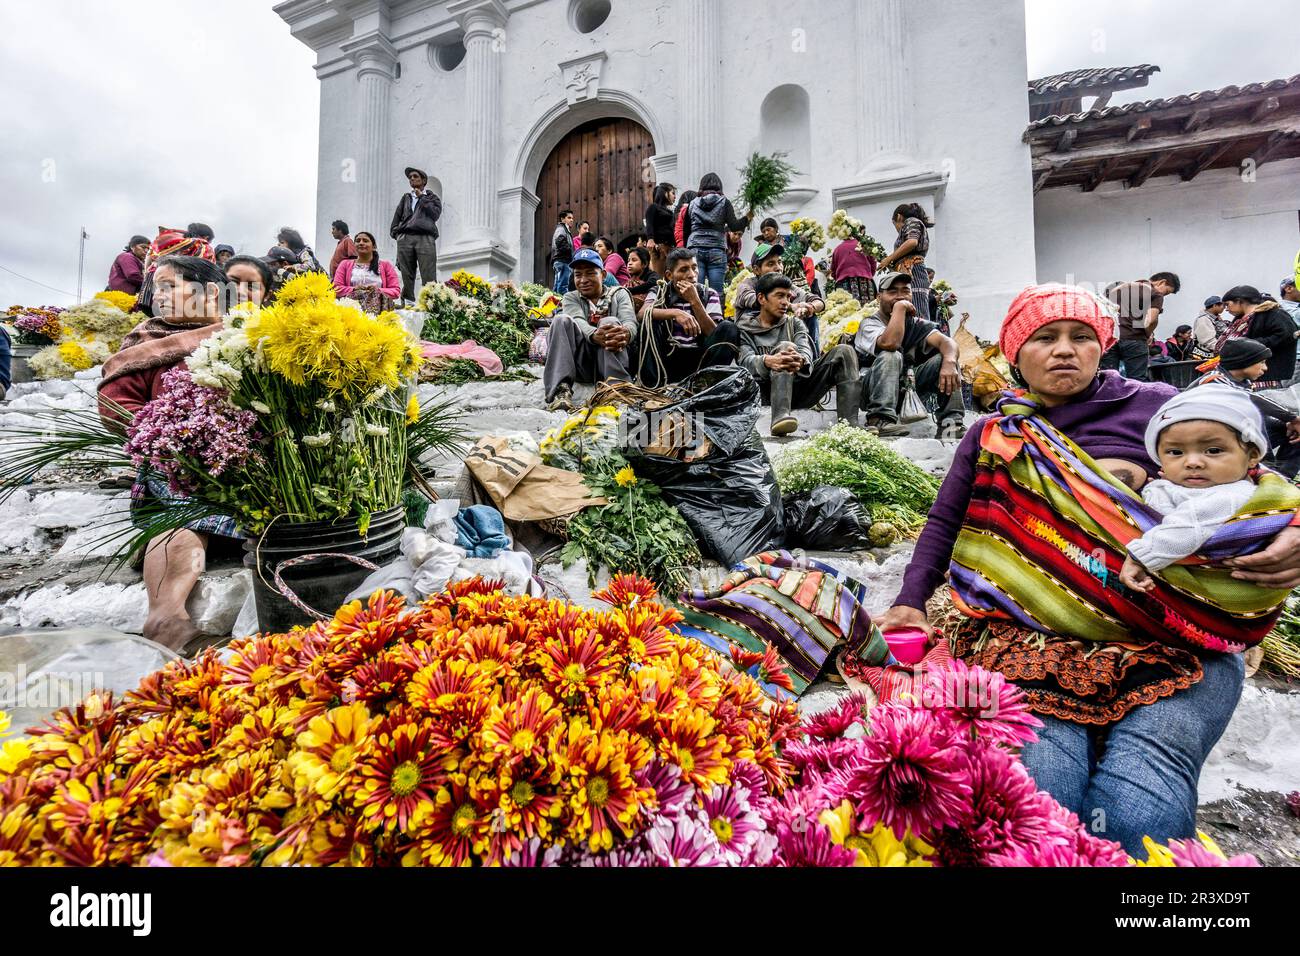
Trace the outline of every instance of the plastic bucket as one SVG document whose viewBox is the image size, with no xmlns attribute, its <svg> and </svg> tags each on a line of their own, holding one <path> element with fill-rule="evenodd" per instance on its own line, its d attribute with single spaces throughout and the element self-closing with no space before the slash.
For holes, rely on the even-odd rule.
<svg viewBox="0 0 1300 956">
<path fill-rule="evenodd" d="M 372 515 L 366 537 L 361 537 L 357 520 L 295 523 L 275 522 L 260 539 L 245 541 L 245 566 L 253 569 L 253 580 L 259 630 L 265 633 L 282 633 L 297 625 L 310 625 L 314 619 L 282 595 L 275 587 L 274 574 L 282 562 L 315 554 L 349 555 L 382 567 L 397 558 L 406 521 L 405 508 L 400 507 Z M 281 580 L 304 603 L 323 614 L 332 615 L 351 591 L 358 587 L 371 572 L 368 568 L 342 558 L 326 557 L 282 569 Z"/>
</svg>

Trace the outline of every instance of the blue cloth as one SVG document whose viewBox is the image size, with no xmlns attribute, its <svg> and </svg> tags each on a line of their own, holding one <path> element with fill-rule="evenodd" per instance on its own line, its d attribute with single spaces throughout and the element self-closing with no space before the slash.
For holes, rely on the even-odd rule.
<svg viewBox="0 0 1300 956">
<path fill-rule="evenodd" d="M 479 505 L 460 509 L 454 521 L 457 531 L 456 545 L 464 549 L 470 558 L 494 558 L 500 551 L 509 549 L 511 545 L 501 513 L 491 506 Z"/>
<path fill-rule="evenodd" d="M 0 329 L 0 390 L 7 391 L 11 385 L 12 346 L 8 333 L 4 329 Z"/>
<path fill-rule="evenodd" d="M 1119 842 L 1130 855 L 1145 856 L 1141 839 L 1148 834 L 1158 843 L 1193 838 L 1196 830 L 1197 787 L 1202 765 L 1225 730 L 1241 695 L 1245 666 L 1241 654 L 1202 656 L 1204 678 L 1194 686 L 1133 710 L 1103 731 L 1104 739 L 1098 740 L 1098 730 L 1040 714 L 1045 726 L 1038 730 L 1038 741 L 1024 745 L 1021 758 L 1037 785 L 1074 813 L 1094 835 Z"/>
</svg>

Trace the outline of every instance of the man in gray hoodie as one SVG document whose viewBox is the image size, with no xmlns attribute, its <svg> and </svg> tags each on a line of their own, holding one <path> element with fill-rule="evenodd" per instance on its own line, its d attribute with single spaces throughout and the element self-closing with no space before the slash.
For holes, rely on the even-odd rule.
<svg viewBox="0 0 1300 956">
<path fill-rule="evenodd" d="M 816 356 L 805 323 L 790 311 L 794 289 L 793 283 L 785 275 L 770 273 L 759 277 L 755 287 L 758 311 L 738 320 L 740 335 L 739 362 L 758 380 L 772 407 L 771 435 L 786 436 L 799 426 L 790 410 L 811 408 L 832 388 L 836 389 L 837 418 L 857 425 L 861 395 L 856 354 L 850 345 L 837 345 L 820 357 Z"/>
</svg>

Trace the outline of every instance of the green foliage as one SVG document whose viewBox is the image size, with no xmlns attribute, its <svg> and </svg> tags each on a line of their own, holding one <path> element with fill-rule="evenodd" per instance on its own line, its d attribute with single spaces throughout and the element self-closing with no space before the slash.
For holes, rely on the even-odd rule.
<svg viewBox="0 0 1300 956">
<path fill-rule="evenodd" d="M 886 522 L 910 532 L 920 527 L 938 492 L 939 481 L 896 452 L 876 437 L 845 422 L 840 422 L 800 446 L 793 447 L 780 456 L 775 465 L 778 482 L 783 494 L 810 490 L 822 484 L 847 488 L 870 510 L 874 522 Z"/>
<path fill-rule="evenodd" d="M 741 168 L 742 182 L 738 196 L 741 204 L 751 215 L 772 208 L 787 190 L 798 171 L 785 158 L 788 154 L 781 151 L 767 156 L 755 152 L 750 157 L 745 166 Z"/>
<path fill-rule="evenodd" d="M 526 363 L 533 332 L 524 299 L 512 286 L 504 285 L 494 290 L 488 303 L 456 294 L 451 290 L 435 292 L 430 286 L 421 295 L 421 304 L 427 316 L 420 336 L 426 341 L 442 344 L 456 344 L 471 340 L 497 354 L 506 369 Z"/>
<path fill-rule="evenodd" d="M 619 476 L 626 483 L 633 472 L 623 455 L 614 453 L 588 460 L 583 479 L 593 493 L 606 498 L 609 503 L 604 506 L 585 509 L 571 519 L 568 526 L 569 540 L 559 555 L 565 569 L 581 558 L 588 560 L 589 584 L 594 587 L 597 570 L 603 565 L 613 573 L 638 573 L 650 579 L 666 594 L 675 594 L 687 584 L 686 570 L 702 560 L 697 544 L 682 515 L 664 501 L 657 486 L 639 478 L 630 484 L 620 485 Z"/>
<path fill-rule="evenodd" d="M 421 376 L 423 381 L 444 386 L 457 385 L 472 381 L 482 380 L 485 376 L 482 368 L 476 361 L 469 359 L 457 359 L 447 358 L 427 365 Z"/>
</svg>

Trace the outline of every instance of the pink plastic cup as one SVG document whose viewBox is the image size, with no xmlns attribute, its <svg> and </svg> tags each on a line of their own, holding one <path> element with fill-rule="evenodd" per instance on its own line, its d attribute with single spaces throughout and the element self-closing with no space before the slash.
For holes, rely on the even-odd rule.
<svg viewBox="0 0 1300 956">
<path fill-rule="evenodd" d="M 925 631 L 919 628 L 909 627 L 881 632 L 895 660 L 904 665 L 912 665 L 924 660 L 929 639 Z"/>
</svg>

